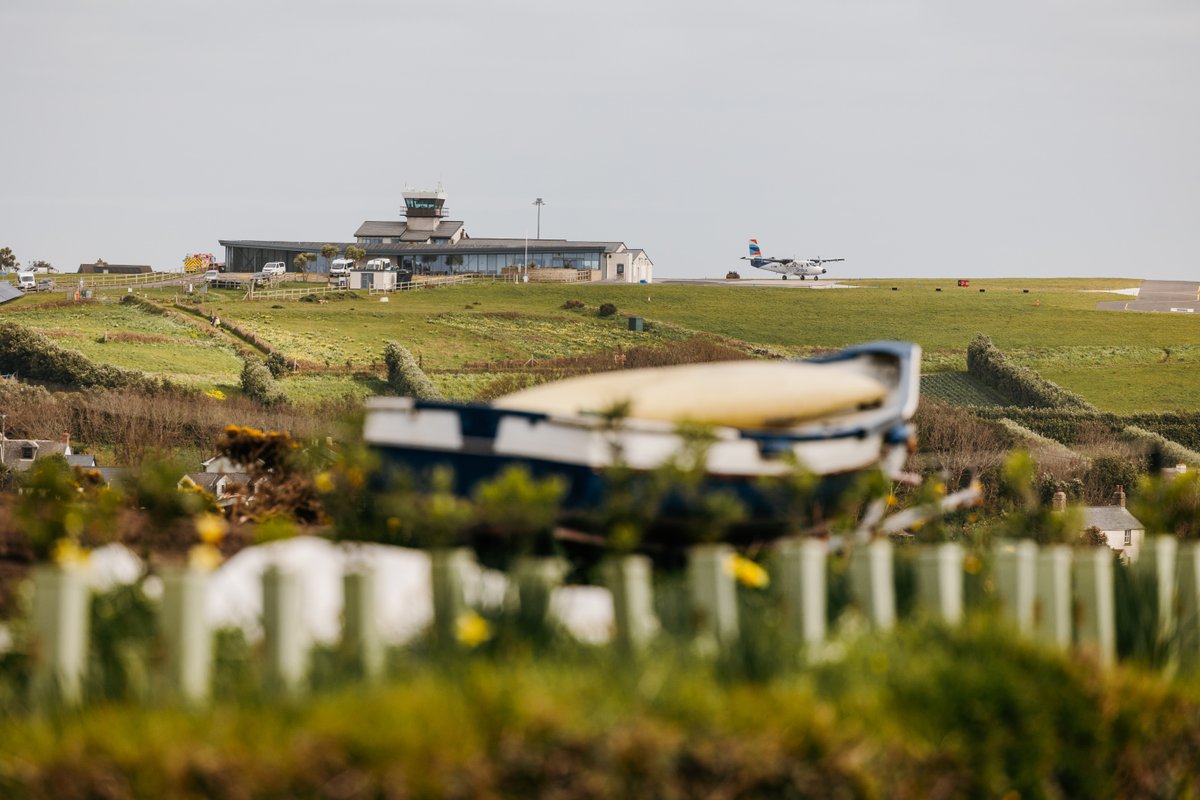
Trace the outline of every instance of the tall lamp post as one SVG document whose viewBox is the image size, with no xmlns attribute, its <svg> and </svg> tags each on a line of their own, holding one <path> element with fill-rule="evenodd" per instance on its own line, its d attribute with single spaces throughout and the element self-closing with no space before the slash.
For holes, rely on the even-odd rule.
<svg viewBox="0 0 1200 800">
<path fill-rule="evenodd" d="M 533 203 L 537 208 L 537 234 L 536 238 L 540 241 L 540 215 L 541 207 L 545 204 L 542 198 L 538 197 Z"/>
</svg>

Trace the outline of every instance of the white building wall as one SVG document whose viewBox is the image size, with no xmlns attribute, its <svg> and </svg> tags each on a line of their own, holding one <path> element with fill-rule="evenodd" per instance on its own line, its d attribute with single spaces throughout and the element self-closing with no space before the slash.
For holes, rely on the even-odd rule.
<svg viewBox="0 0 1200 800">
<path fill-rule="evenodd" d="M 1121 551 L 1123 560 L 1127 562 L 1132 562 L 1136 561 L 1144 542 L 1145 534 L 1144 529 L 1132 529 L 1128 531 L 1124 530 L 1101 531 L 1109 547 L 1114 550 Z"/>
</svg>

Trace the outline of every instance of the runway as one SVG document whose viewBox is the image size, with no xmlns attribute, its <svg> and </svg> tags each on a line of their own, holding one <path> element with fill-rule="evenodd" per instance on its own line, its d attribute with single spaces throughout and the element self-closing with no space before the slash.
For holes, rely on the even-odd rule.
<svg viewBox="0 0 1200 800">
<path fill-rule="evenodd" d="M 1098 303 L 1097 308 L 1101 310 L 1117 310 L 1193 314 L 1200 315 L 1200 283 L 1184 281 L 1169 281 L 1147 280 L 1143 282 L 1137 298 L 1126 301 L 1111 301 Z"/>
<path fill-rule="evenodd" d="M 860 288 L 852 285 L 840 284 L 831 279 L 823 280 L 811 280 L 801 281 L 797 279 L 784 280 L 778 279 L 731 279 L 703 278 L 677 279 L 658 279 L 655 283 L 666 284 L 724 286 L 811 289 L 847 289 Z"/>
</svg>

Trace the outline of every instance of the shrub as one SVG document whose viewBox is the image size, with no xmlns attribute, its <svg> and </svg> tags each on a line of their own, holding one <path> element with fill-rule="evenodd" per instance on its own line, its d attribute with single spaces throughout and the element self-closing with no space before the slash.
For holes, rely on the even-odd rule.
<svg viewBox="0 0 1200 800">
<path fill-rule="evenodd" d="M 617 307 L 611 303 L 605 303 L 600 305 L 598 312 L 599 317 L 611 317 L 617 313 Z"/>
<path fill-rule="evenodd" d="M 1043 378 L 1031 369 L 1012 364 L 985 334 L 979 333 L 968 347 L 967 356 L 968 371 L 978 379 L 1022 405 L 1045 408 L 1074 408 L 1095 411 L 1094 407 L 1081 397 Z"/>
<path fill-rule="evenodd" d="M 398 395 L 427 400 L 439 400 L 443 397 L 409 351 L 395 342 L 388 342 L 384 350 L 384 359 L 387 369 L 387 381 L 392 390 Z"/>
<path fill-rule="evenodd" d="M 265 365 L 273 377 L 277 379 L 283 377 L 289 373 L 289 368 L 286 360 L 280 352 L 276 351 L 272 351 L 267 357 L 265 361 Z"/>
<path fill-rule="evenodd" d="M 1127 440 L 1146 446 L 1152 452 L 1157 453 L 1158 460 L 1164 462 L 1159 466 L 1172 466 L 1178 463 L 1183 463 L 1193 466 L 1200 466 L 1200 453 L 1183 446 L 1159 434 L 1136 425 L 1128 425 L 1123 430 L 1123 434 Z"/>
<path fill-rule="evenodd" d="M 585 307 L 585 305 L 581 300 L 571 299 L 564 302 L 562 306 L 563 310 L 581 309 Z"/>
<path fill-rule="evenodd" d="M 264 363 L 256 358 L 246 358 L 240 376 L 242 390 L 248 396 L 265 405 L 272 405 L 282 402 L 283 396 L 271 372 Z"/>
</svg>

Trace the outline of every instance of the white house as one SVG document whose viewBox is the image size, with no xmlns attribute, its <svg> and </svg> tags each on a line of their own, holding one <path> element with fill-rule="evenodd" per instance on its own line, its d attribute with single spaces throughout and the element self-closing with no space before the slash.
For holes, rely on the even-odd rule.
<svg viewBox="0 0 1200 800">
<path fill-rule="evenodd" d="M 1112 504 L 1105 506 L 1092 506 L 1083 508 L 1083 523 L 1085 531 L 1095 528 L 1103 535 L 1109 547 L 1118 553 L 1125 562 L 1136 561 L 1145 540 L 1145 526 L 1125 508 L 1125 494 L 1122 486 L 1117 486 Z"/>
</svg>

